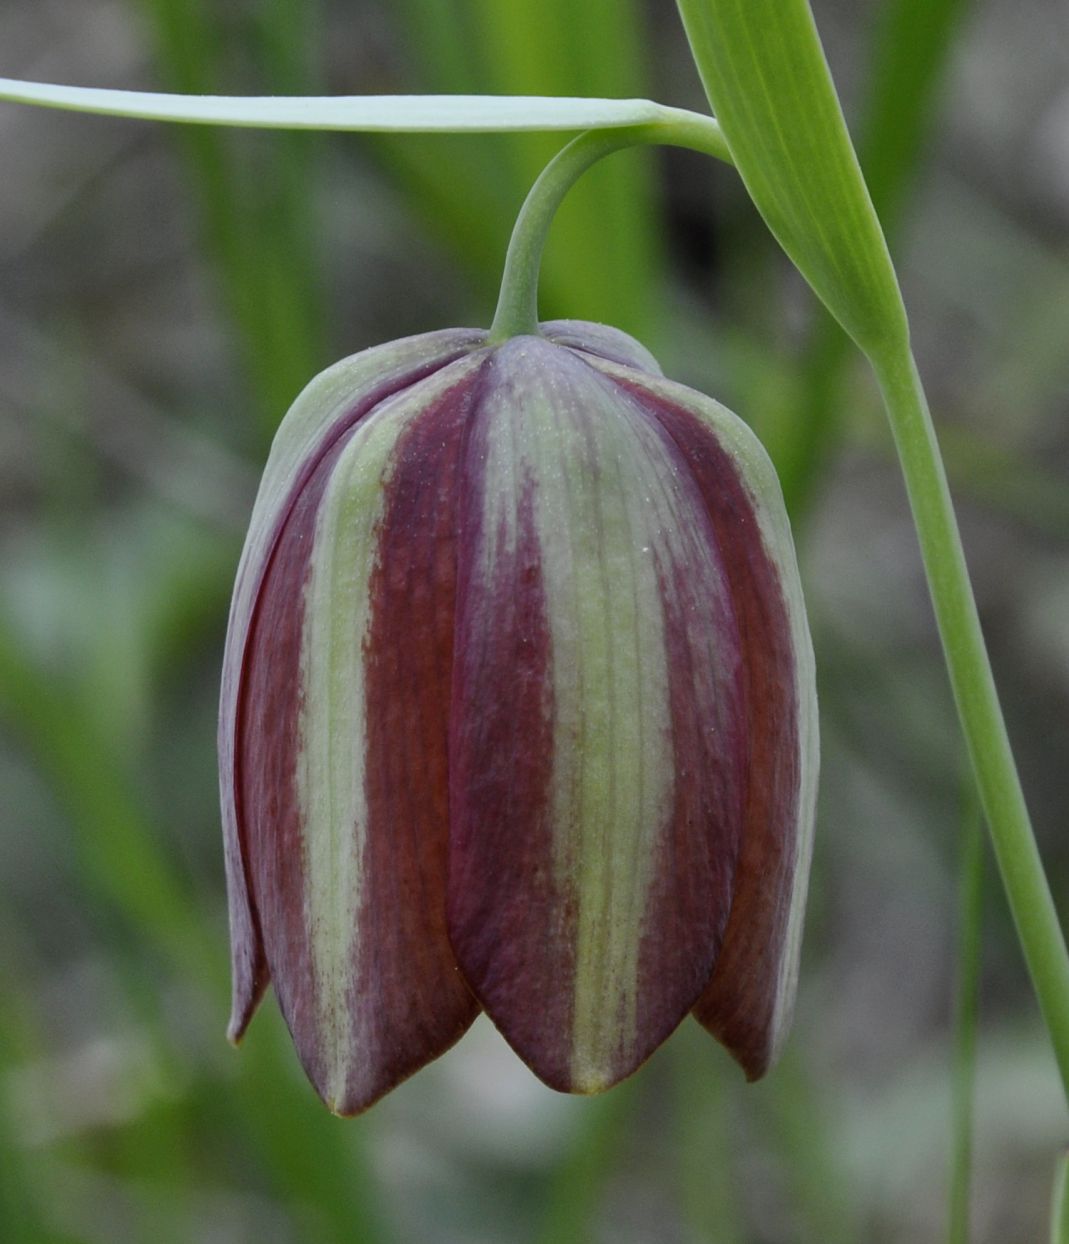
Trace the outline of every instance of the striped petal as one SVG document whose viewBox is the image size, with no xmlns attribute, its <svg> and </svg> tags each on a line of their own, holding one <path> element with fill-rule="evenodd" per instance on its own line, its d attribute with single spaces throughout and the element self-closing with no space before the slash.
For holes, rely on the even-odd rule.
<svg viewBox="0 0 1069 1244">
<path fill-rule="evenodd" d="M 223 672 L 219 728 L 220 781 L 231 932 L 233 999 L 230 1039 L 239 1040 L 269 980 L 260 928 L 261 922 L 249 888 L 246 857 L 246 828 L 241 812 L 236 770 L 238 721 L 243 676 L 248 667 L 250 629 L 268 567 L 285 525 L 319 465 L 343 435 L 380 402 L 478 346 L 486 334 L 458 329 L 404 339 L 346 358 L 317 376 L 302 392 L 280 426 L 258 494 L 237 577 L 228 630 Z"/>
<path fill-rule="evenodd" d="M 704 499 L 675 440 L 613 381 L 599 374 L 575 352 L 534 338 L 516 338 L 495 351 L 487 368 L 465 449 L 458 552 L 457 631 L 450 741 L 449 929 L 458 961 L 486 1010 L 534 1072 L 557 1089 L 588 1092 L 606 1088 L 636 1068 L 682 1019 L 709 981 L 728 919 L 745 799 L 741 642 L 725 565 Z"/>
<path fill-rule="evenodd" d="M 774 1063 L 789 1027 L 796 986 L 802 925 L 811 854 L 818 766 L 818 723 L 813 654 L 791 534 L 774 470 L 763 448 L 743 422 L 718 403 L 680 385 L 597 361 L 593 364 L 625 386 L 658 420 L 677 444 L 702 495 L 708 518 L 717 534 L 742 639 L 747 720 L 748 782 L 744 835 L 730 920 L 717 966 L 694 1011 L 699 1020 L 730 1049 L 751 1080 L 760 1077 Z"/>
<path fill-rule="evenodd" d="M 453 1043 L 470 1023 L 478 1007 L 457 970 L 445 929 L 448 719 L 453 637 L 456 495 L 462 432 L 485 355 L 477 352 L 438 369 L 336 435 L 287 502 L 252 611 L 236 707 L 234 785 L 245 873 L 267 963 L 301 1060 L 320 1094 L 337 1113 L 355 1113 Z"/>
</svg>

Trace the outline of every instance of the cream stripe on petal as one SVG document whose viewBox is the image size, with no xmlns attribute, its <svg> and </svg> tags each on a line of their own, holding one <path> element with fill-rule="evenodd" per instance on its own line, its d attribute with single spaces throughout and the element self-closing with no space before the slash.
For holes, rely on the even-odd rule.
<svg viewBox="0 0 1069 1244">
<path fill-rule="evenodd" d="M 573 1044 L 576 1081 L 596 1080 L 600 1066 L 622 1032 L 626 1041 L 635 1030 L 641 922 L 656 855 L 654 840 L 671 802 L 671 767 L 667 668 L 659 585 L 651 550 L 633 530 L 632 493 L 621 476 L 620 446 L 605 447 L 601 468 L 615 477 L 592 495 L 579 494 L 580 547 L 578 572 L 581 581 L 600 576 L 599 592 L 580 591 L 579 665 L 582 679 L 576 691 L 587 718 L 583 725 L 592 762 L 582 765 L 580 818 L 597 826 L 597 837 L 584 843 L 580 865 Z M 634 845 L 633 861 L 620 848 L 620 826 L 626 826 L 625 842 Z M 606 877 L 605 861 L 620 867 Z M 566 666 L 557 677 L 558 689 L 565 681 Z M 621 550 L 617 556 L 605 556 L 609 549 Z"/>
<path fill-rule="evenodd" d="M 327 1070 L 325 1095 L 330 1102 L 342 1102 L 360 1068 L 376 1066 L 373 1002 L 354 1019 L 351 994 L 364 950 L 358 920 L 364 888 L 375 880 L 364 876 L 363 864 L 368 822 L 365 764 L 367 743 L 364 648 L 372 618 L 368 587 L 376 564 L 379 532 L 392 468 L 391 456 L 404 429 L 438 397 L 480 365 L 479 358 L 467 358 L 449 365 L 413 390 L 384 404 L 358 427 L 337 459 L 318 511 L 310 573 L 305 589 L 301 665 L 303 691 L 297 783 L 303 834 L 306 921 L 314 973 L 319 1037 Z"/>
</svg>

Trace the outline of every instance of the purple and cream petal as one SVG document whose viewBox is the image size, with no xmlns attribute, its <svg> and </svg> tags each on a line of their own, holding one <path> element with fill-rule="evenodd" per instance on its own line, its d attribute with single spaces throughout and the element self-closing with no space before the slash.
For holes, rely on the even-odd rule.
<svg viewBox="0 0 1069 1244">
<path fill-rule="evenodd" d="M 485 356 L 473 355 L 453 362 L 379 406 L 332 444 L 294 499 L 272 550 L 253 612 L 236 713 L 235 785 L 248 883 L 276 993 L 304 1067 L 324 1100 L 338 1113 L 356 1113 L 453 1043 L 471 1022 L 478 1008 L 455 963 L 446 932 L 447 746 L 453 635 L 457 477 L 464 427 Z"/>
<path fill-rule="evenodd" d="M 232 1040 L 239 1040 L 269 980 L 258 915 L 249 892 L 244 844 L 245 834 L 235 780 L 238 706 L 248 662 L 249 631 L 263 586 L 265 574 L 283 530 L 324 458 L 347 432 L 382 401 L 479 346 L 486 335 L 474 330 L 448 330 L 393 342 L 346 358 L 314 378 L 299 396 L 278 429 L 259 490 L 237 576 L 228 629 L 223 670 L 219 728 L 220 786 L 231 932 L 233 1007 L 229 1031 Z"/>
<path fill-rule="evenodd" d="M 676 441 L 702 494 L 723 555 L 743 642 L 750 759 L 746 822 L 730 919 L 717 967 L 695 1008 L 695 1016 L 730 1049 L 751 1080 L 760 1077 L 775 1062 L 789 1027 L 797 981 L 802 926 L 811 855 L 818 767 L 818 724 L 813 653 L 792 538 L 775 471 L 762 446 L 744 422 L 716 402 L 679 385 L 598 363 L 594 364 L 629 387 Z"/>
<path fill-rule="evenodd" d="M 741 644 L 725 571 L 705 505 L 674 440 L 618 387 L 571 351 L 534 338 L 516 338 L 492 354 L 470 428 L 463 466 L 450 762 L 449 929 L 458 962 L 489 1015 L 535 1073 L 555 1088 L 588 1093 L 606 1088 L 634 1070 L 691 1010 L 711 975 L 728 917 L 743 815 L 746 741 L 737 732 L 742 710 Z"/>
</svg>

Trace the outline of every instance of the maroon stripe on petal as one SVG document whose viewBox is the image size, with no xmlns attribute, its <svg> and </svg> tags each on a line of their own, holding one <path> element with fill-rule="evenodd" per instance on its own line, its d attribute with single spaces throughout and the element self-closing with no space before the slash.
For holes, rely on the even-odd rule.
<svg viewBox="0 0 1069 1244">
<path fill-rule="evenodd" d="M 654 413 L 678 445 L 702 493 L 717 537 L 734 602 L 743 649 L 749 761 L 749 775 L 745 826 L 730 920 L 714 973 L 695 1008 L 695 1016 L 727 1046 L 752 1080 L 767 1071 L 774 1045 L 777 993 L 793 884 L 800 791 L 798 705 L 791 628 L 778 570 L 763 544 L 753 502 L 734 464 L 706 423 L 691 412 L 636 386 L 636 397 Z"/>
<path fill-rule="evenodd" d="M 478 1005 L 458 969 L 446 931 L 446 881 L 448 838 L 448 735 L 456 586 L 456 521 L 461 444 L 478 380 L 477 372 L 411 421 L 395 447 L 375 565 L 370 584 L 371 624 L 364 651 L 367 726 L 366 783 L 368 823 L 364 855 L 365 897 L 359 916 L 361 956 L 350 999 L 376 1051 L 378 1083 L 353 1086 L 353 1096 L 341 1105 L 342 1114 L 360 1109 L 455 1043 L 478 1013 Z"/>
<path fill-rule="evenodd" d="M 487 583 L 478 564 L 490 533 L 483 532 L 483 450 L 476 432 L 468 449 L 460 527 L 457 639 L 450 732 L 451 812 L 448 909 L 450 934 L 458 960 L 475 993 L 492 1017 L 507 1017 L 504 1033 L 525 1060 L 538 1050 L 537 1074 L 550 1086 L 566 1091 L 571 1085 L 572 989 L 575 912 L 554 878 L 554 847 L 549 801 L 553 746 L 553 711 L 548 624 L 530 480 L 522 490 L 518 509 L 514 556 L 507 572 L 498 563 L 494 580 Z M 530 987 L 544 978 L 551 954 L 559 986 L 550 992 Z M 495 535 L 502 545 L 507 542 L 504 529 Z"/>
</svg>

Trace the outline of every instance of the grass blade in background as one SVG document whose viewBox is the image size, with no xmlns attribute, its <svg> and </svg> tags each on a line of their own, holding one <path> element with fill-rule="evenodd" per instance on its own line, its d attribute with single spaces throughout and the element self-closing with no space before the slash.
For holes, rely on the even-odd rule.
<svg viewBox="0 0 1069 1244">
<path fill-rule="evenodd" d="M 80 829 L 71 843 L 79 858 L 78 874 L 83 883 L 107 903 L 115 905 L 139 932 L 150 928 L 154 940 L 166 959 L 196 977 L 216 953 L 209 936 L 200 933 L 186 892 L 148 823 L 134 810 L 111 747 L 96 735 L 92 716 L 32 662 L 14 630 L 0 621 L 0 717 L 16 732 L 35 759 L 74 826 Z"/>
<path fill-rule="evenodd" d="M 953 1046 L 952 1154 L 947 1233 L 948 1244 L 969 1244 L 976 1056 L 979 1001 L 984 879 L 984 831 L 974 785 L 970 780 L 966 785 L 967 808 L 964 816 L 961 836 L 957 956 L 957 978 Z"/>
<path fill-rule="evenodd" d="M 799 1051 L 788 1049 L 777 1069 L 775 1077 L 762 1092 L 763 1119 L 768 1129 L 768 1143 L 777 1153 L 792 1202 L 808 1227 L 806 1238 L 825 1244 L 854 1244 L 863 1237 L 858 1228 L 858 1209 L 852 1187 L 833 1151 L 834 1142 L 820 1088 Z"/>
<path fill-rule="evenodd" d="M 177 138 L 186 152 L 186 167 L 199 204 L 208 251 L 224 305 L 236 326 L 246 372 L 261 416 L 254 427 L 262 442 L 271 434 L 298 390 L 330 360 L 322 339 L 320 304 L 321 286 L 314 254 L 314 135 L 272 134 L 243 140 L 216 128 L 183 127 Z M 169 89 L 192 94 L 239 93 L 219 12 L 197 0 L 136 0 L 151 21 L 161 71 Z M 311 0 L 274 0 L 257 15 L 253 45 L 260 89 L 265 93 L 314 92 L 317 79 L 310 50 L 318 6 Z"/>
<path fill-rule="evenodd" d="M 218 1013 L 221 1043 L 228 992 L 225 955 L 219 922 L 200 910 L 156 840 L 149 816 L 143 811 L 107 741 L 77 704 L 28 660 L 16 635 L 0 627 L 0 717 L 20 738 L 66 809 L 79 880 L 103 911 L 118 915 L 131 929 L 122 935 L 122 945 L 139 947 L 136 957 L 114 955 L 115 966 L 132 973 L 127 986 L 136 995 L 147 955 L 177 974 L 186 989 L 204 988 Z M 323 1114 L 295 1070 L 292 1049 L 277 1016 L 264 1015 L 240 1055 L 236 1091 L 224 1095 L 228 1134 L 243 1138 L 250 1153 L 259 1155 L 281 1200 L 288 1205 L 313 1204 L 326 1239 L 349 1244 L 354 1223 L 360 1223 L 361 1242 L 386 1239 L 362 1148 L 367 1126 L 345 1128 Z M 162 998 L 156 988 L 150 1009 L 163 1025 Z M 156 1036 L 166 1046 L 162 1026 Z"/>
<path fill-rule="evenodd" d="M 733 1134 L 734 1112 L 738 1096 L 739 1078 L 735 1066 L 729 1067 L 721 1051 L 710 1046 L 708 1035 L 693 1023 L 685 1023 L 676 1034 L 671 1048 L 674 1098 L 670 1127 L 676 1148 L 674 1168 L 677 1182 L 681 1220 L 688 1226 L 693 1239 L 712 1244 L 744 1244 L 747 1238 L 738 1195 L 739 1183 Z"/>
<path fill-rule="evenodd" d="M 642 1099 L 641 1085 L 634 1077 L 617 1086 L 614 1091 L 587 1101 L 574 1136 L 549 1176 L 543 1196 L 544 1208 L 534 1238 L 537 1244 L 560 1244 L 564 1241 L 586 1241 L 595 1235 L 598 1209 L 604 1198 L 607 1183 L 632 1135 Z"/>
<path fill-rule="evenodd" d="M 40 1179 L 32 1157 L 16 1130 L 17 1119 L 10 1106 L 13 1095 L 13 1073 L 31 1054 L 36 1044 L 34 1026 L 27 1013 L 32 992 L 8 973 L 5 963 L 0 970 L 0 988 L 5 1001 L 0 1013 L 0 1219 L 6 1244 L 65 1244 L 44 1221 L 40 1209 Z M 5 920 L 1 930 L 4 948 L 21 947 Z"/>
<path fill-rule="evenodd" d="M 1062 1155 L 1057 1164 L 1051 1204 L 1051 1221 L 1050 1240 L 1051 1244 L 1069 1244 L 1069 1156 Z"/>
<path fill-rule="evenodd" d="M 651 174 L 639 152 L 592 170 L 568 198 L 555 223 L 543 266 L 543 318 L 570 317 L 606 321 L 649 340 L 659 319 L 661 289 L 656 281 L 657 233 L 651 199 Z M 488 79 L 495 92 L 510 84 L 522 93 L 617 95 L 645 94 L 649 76 L 642 53 L 643 14 L 636 0 L 556 0 L 536 6 L 500 4 L 499 0 L 472 0 Z M 515 147 L 516 181 L 528 188 L 562 144 L 542 138 Z"/>
</svg>

